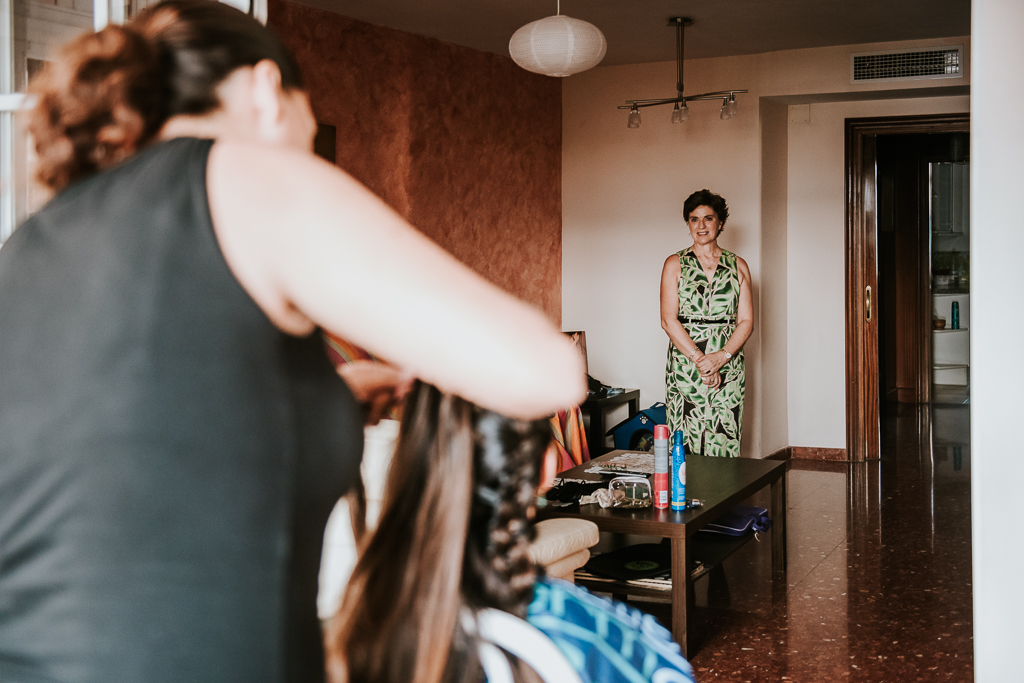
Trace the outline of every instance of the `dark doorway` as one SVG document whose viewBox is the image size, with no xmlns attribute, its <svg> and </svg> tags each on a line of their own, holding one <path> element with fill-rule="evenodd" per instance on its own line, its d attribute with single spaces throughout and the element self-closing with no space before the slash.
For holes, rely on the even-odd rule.
<svg viewBox="0 0 1024 683">
<path fill-rule="evenodd" d="M 961 311 L 965 320 L 969 307 L 966 294 L 968 276 L 960 262 L 966 263 L 967 221 L 965 200 L 969 141 L 967 132 L 879 135 L 877 141 L 878 208 L 877 212 L 879 376 L 879 398 L 882 415 L 895 415 L 900 404 L 929 403 L 937 389 L 941 401 L 952 395 L 966 394 L 968 383 L 966 325 L 961 323 Z M 948 312 L 955 301 L 956 321 Z"/>
<path fill-rule="evenodd" d="M 886 375 L 880 364 L 882 357 L 879 346 L 886 341 L 879 333 L 878 296 L 882 265 L 879 258 L 879 226 L 880 192 L 887 191 L 879 181 L 877 147 L 880 140 L 889 136 L 960 133 L 968 133 L 970 124 L 969 114 L 941 114 L 918 116 L 851 119 L 846 120 L 847 201 L 846 222 L 846 340 L 847 416 L 847 454 L 851 461 L 874 460 L 879 458 L 881 409 L 886 392 L 882 383 Z M 924 325 L 915 328 L 924 340 L 917 343 L 918 355 L 908 363 L 918 368 L 918 387 L 906 387 L 914 392 L 908 397 L 929 401 L 929 351 L 919 352 L 929 344 L 928 311 L 931 302 L 921 301 L 908 316 L 925 319 Z M 922 279 L 920 298 L 929 285 L 923 265 L 926 257 L 920 256 L 917 271 L 908 275 L 895 268 L 895 272 L 912 281 L 916 278 Z M 901 321 L 900 311 L 896 310 L 896 323 Z M 898 403 L 899 391 L 896 385 L 896 398 Z"/>
</svg>

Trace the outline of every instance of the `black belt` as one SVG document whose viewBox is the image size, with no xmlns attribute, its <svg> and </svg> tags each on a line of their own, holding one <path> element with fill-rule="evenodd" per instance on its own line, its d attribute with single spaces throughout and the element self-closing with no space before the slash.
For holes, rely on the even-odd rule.
<svg viewBox="0 0 1024 683">
<path fill-rule="evenodd" d="M 705 324 L 709 325 L 722 324 L 735 324 L 735 317 L 711 318 L 694 318 L 679 316 L 678 319 L 681 324 Z"/>
</svg>

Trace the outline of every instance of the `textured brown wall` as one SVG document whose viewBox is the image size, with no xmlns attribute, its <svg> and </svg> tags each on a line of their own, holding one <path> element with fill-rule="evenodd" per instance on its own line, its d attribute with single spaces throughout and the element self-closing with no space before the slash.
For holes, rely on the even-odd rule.
<svg viewBox="0 0 1024 683">
<path fill-rule="evenodd" d="M 283 0 L 270 0 L 269 23 L 299 60 L 318 122 L 337 126 L 337 164 L 369 187 L 432 239 L 495 284 L 540 308 L 558 324 L 561 314 L 561 81 L 523 71 L 508 58 L 370 24 Z"/>
</svg>

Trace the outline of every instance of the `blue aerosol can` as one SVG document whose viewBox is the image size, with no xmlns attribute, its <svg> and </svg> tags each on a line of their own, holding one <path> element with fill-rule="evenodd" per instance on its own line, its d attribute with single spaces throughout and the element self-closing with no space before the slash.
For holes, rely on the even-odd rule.
<svg viewBox="0 0 1024 683">
<path fill-rule="evenodd" d="M 676 431 L 672 433 L 671 452 L 671 510 L 682 511 L 687 508 L 686 492 L 686 457 L 684 437 L 682 431 Z"/>
</svg>

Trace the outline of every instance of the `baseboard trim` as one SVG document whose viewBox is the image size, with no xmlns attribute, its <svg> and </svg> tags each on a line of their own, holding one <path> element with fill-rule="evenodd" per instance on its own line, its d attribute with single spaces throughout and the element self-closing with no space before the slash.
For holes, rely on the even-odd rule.
<svg viewBox="0 0 1024 683">
<path fill-rule="evenodd" d="M 787 446 L 768 455 L 763 459 L 784 461 L 788 460 L 848 461 L 846 449 L 836 448 L 801 447 Z"/>
<path fill-rule="evenodd" d="M 791 455 L 793 459 L 827 460 L 828 461 L 844 461 L 848 460 L 846 448 L 828 448 L 806 447 L 790 447 Z"/>
</svg>

